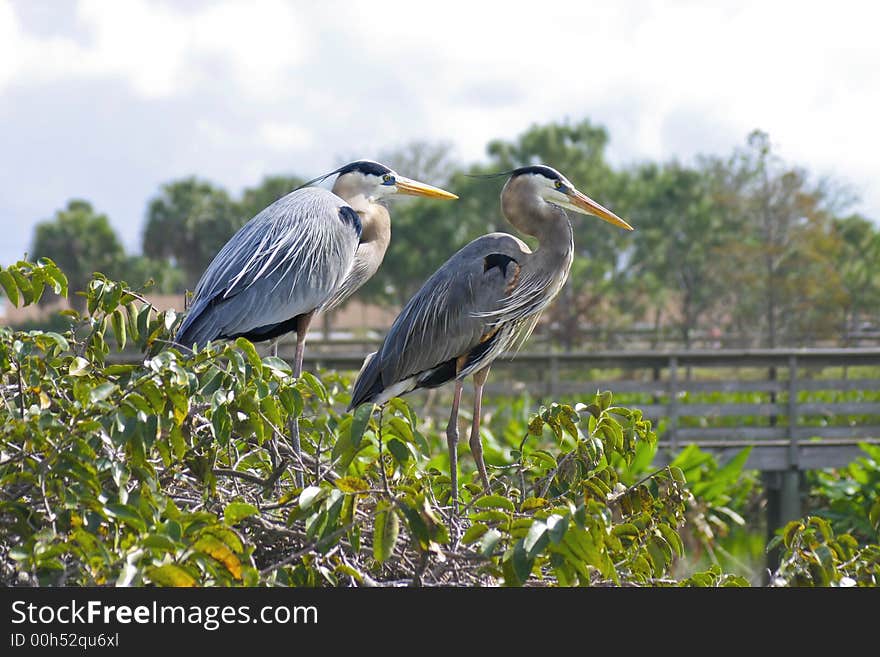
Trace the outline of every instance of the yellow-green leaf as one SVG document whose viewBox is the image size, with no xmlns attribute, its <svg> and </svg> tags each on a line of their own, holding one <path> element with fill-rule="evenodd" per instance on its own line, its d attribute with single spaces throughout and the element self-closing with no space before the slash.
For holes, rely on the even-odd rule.
<svg viewBox="0 0 880 657">
<path fill-rule="evenodd" d="M 210 556 L 224 565 L 228 572 L 237 580 L 241 579 L 241 564 L 239 559 L 235 553 L 222 541 L 212 535 L 204 535 L 194 544 L 193 548 Z"/>
<path fill-rule="evenodd" d="M 373 541 L 373 550 L 374 556 L 379 563 L 383 563 L 390 557 L 397 542 L 399 533 L 399 520 L 395 511 L 389 507 L 376 514 Z"/>
<path fill-rule="evenodd" d="M 174 564 L 166 564 L 161 566 L 148 568 L 146 571 L 147 577 L 154 583 L 160 586 L 185 587 L 194 587 L 197 581 L 185 570 L 179 566 Z"/>
</svg>

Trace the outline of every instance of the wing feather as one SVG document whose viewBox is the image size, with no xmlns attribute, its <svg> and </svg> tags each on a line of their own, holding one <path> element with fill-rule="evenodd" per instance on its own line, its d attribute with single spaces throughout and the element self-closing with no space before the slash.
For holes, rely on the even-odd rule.
<svg viewBox="0 0 880 657">
<path fill-rule="evenodd" d="M 313 310 L 325 302 L 345 278 L 351 268 L 358 242 L 358 232 L 339 218 L 339 209 L 346 204 L 341 198 L 323 188 L 304 188 L 287 195 L 262 211 L 241 228 L 223 247 L 208 267 L 196 287 L 191 308 L 178 333 L 178 342 L 187 345 L 239 334 L 284 321 Z"/>
<path fill-rule="evenodd" d="M 491 328 L 491 322 L 486 320 L 482 315 L 498 311 L 507 295 L 507 289 L 514 273 L 513 269 L 487 268 L 485 257 L 501 253 L 519 262 L 529 253 L 527 246 L 513 236 L 502 233 L 495 233 L 478 238 L 461 249 L 433 274 L 407 304 L 396 319 L 376 357 L 383 384 L 387 387 L 433 368 L 476 347 Z"/>
</svg>

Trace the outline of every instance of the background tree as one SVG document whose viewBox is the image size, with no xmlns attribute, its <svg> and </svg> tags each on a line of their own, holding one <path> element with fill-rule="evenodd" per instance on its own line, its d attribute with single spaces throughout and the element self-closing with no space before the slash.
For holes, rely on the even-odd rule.
<svg viewBox="0 0 880 657">
<path fill-rule="evenodd" d="M 84 298 L 74 292 L 85 290 L 93 272 L 99 271 L 110 277 L 119 275 L 125 259 L 124 250 L 106 215 L 97 213 L 88 201 L 77 199 L 68 202 L 65 209 L 57 211 L 53 219 L 39 223 L 35 228 L 31 256 L 34 261 L 41 257 L 49 257 L 67 273 L 71 293 L 70 302 L 75 309 L 83 310 L 85 306 Z"/>
<path fill-rule="evenodd" d="M 247 219 L 225 190 L 215 186 L 209 182 L 191 177 L 163 185 L 159 195 L 150 201 L 147 212 L 147 219 L 143 235 L 143 252 L 146 257 L 166 260 L 180 267 L 184 274 L 184 285 L 192 289 L 204 270 L 224 244 Z"/>
<path fill-rule="evenodd" d="M 717 267 L 718 258 L 723 256 L 722 246 L 727 238 L 721 218 L 714 206 L 706 175 L 698 169 L 672 162 L 664 165 L 644 164 L 630 174 L 629 192 L 637 197 L 631 216 L 638 227 L 630 273 L 633 285 L 653 313 L 655 329 L 659 328 L 665 310 L 674 309 L 676 317 L 670 319 L 678 323 L 682 341 L 686 349 L 690 348 L 693 333 L 700 325 L 702 319 L 717 303 L 717 298 L 725 286 Z"/>
<path fill-rule="evenodd" d="M 265 208 L 284 196 L 296 189 L 306 181 L 298 176 L 288 175 L 271 175 L 265 177 L 260 184 L 255 187 L 245 189 L 241 199 L 238 203 L 239 213 L 246 221 L 252 218 Z"/>
<path fill-rule="evenodd" d="M 876 321 L 880 307 L 880 233 L 871 221 L 858 214 L 834 220 L 834 229 L 840 240 L 840 248 L 836 256 L 836 265 L 846 296 L 843 306 L 843 315 L 842 320 L 845 336 L 859 331 L 863 323 L 870 325 Z"/>
<path fill-rule="evenodd" d="M 831 256 L 838 247 L 832 224 L 834 196 L 827 186 L 812 184 L 804 170 L 787 165 L 773 153 L 767 133 L 756 131 L 749 136 L 746 149 L 738 149 L 728 161 L 715 161 L 712 168 L 717 204 L 726 224 L 724 232 L 735 236 L 725 243 L 722 260 L 723 277 L 735 324 L 740 332 L 769 347 L 775 347 L 785 342 L 794 343 L 833 333 L 839 328 L 838 311 L 846 296 Z"/>
<path fill-rule="evenodd" d="M 159 260 L 140 255 L 128 255 L 124 259 L 120 267 L 119 277 L 130 285 L 133 290 L 169 294 L 174 294 L 185 288 L 184 277 L 182 270 L 166 260 Z"/>
</svg>

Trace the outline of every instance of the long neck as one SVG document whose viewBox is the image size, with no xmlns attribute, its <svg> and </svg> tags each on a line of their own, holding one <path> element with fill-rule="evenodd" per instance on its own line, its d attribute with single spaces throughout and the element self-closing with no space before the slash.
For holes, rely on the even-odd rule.
<svg viewBox="0 0 880 657">
<path fill-rule="evenodd" d="M 360 244 L 370 244 L 372 248 L 380 253 L 379 262 L 384 255 L 390 242 L 391 233 L 390 216 L 387 208 L 369 198 L 363 190 L 358 188 L 344 177 L 340 177 L 334 186 L 332 191 L 350 205 L 359 214 L 362 225 L 362 230 L 360 240 Z"/>
<path fill-rule="evenodd" d="M 379 268 L 383 260 L 391 239 L 391 222 L 389 212 L 384 206 L 369 199 L 363 193 L 334 186 L 333 191 L 350 205 L 358 214 L 361 220 L 361 234 L 354 261 L 348 275 L 334 295 L 327 307 L 330 308 L 340 304 L 371 278 Z"/>
<path fill-rule="evenodd" d="M 537 238 L 540 247 L 534 253 L 536 258 L 549 265 L 551 269 L 564 265 L 566 269 L 570 266 L 573 253 L 573 233 L 572 226 L 564 210 L 543 200 L 525 185 L 518 185 L 512 180 L 505 188 L 501 198 L 503 214 L 512 225 L 524 233 Z"/>
</svg>

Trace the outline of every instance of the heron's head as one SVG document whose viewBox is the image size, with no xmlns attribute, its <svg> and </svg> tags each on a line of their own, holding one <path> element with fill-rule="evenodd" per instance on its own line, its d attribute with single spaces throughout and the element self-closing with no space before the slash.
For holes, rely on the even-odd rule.
<svg viewBox="0 0 880 657">
<path fill-rule="evenodd" d="M 339 174 L 332 190 L 340 196 L 347 199 L 360 195 L 373 202 L 399 195 L 408 195 L 444 199 L 458 199 L 456 195 L 437 187 L 402 176 L 387 166 L 371 160 L 358 160 L 345 165 L 333 172 Z"/>
<path fill-rule="evenodd" d="M 578 213 L 596 216 L 614 225 L 632 231 L 633 227 L 615 214 L 576 189 L 568 179 L 555 169 L 544 165 L 532 165 L 513 170 L 502 194 L 502 200 L 509 189 L 513 197 L 537 197 L 547 203 Z"/>
</svg>

